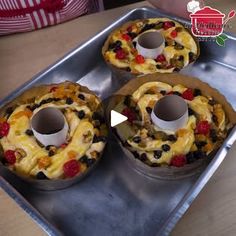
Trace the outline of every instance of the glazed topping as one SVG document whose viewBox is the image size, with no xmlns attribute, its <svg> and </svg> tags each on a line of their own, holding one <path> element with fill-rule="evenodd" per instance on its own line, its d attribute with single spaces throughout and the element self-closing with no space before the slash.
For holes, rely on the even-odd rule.
<svg viewBox="0 0 236 236">
<path fill-rule="evenodd" d="M 53 179 L 71 177 L 78 173 L 86 171 L 88 167 L 98 159 L 106 143 L 106 127 L 104 121 L 103 114 L 100 108 L 100 101 L 95 95 L 81 91 L 80 86 L 72 83 L 67 82 L 56 86 L 52 86 L 39 97 L 32 99 L 30 104 L 22 104 L 14 108 L 10 113 L 9 109 L 5 117 L 1 118 L 0 127 L 0 144 L 5 152 L 4 157 L 5 163 L 18 173 L 28 176 L 34 177 L 38 179 Z M 54 107 L 58 109 L 63 113 L 69 127 L 65 143 L 58 147 L 50 145 L 45 147 L 35 139 L 30 122 L 31 117 L 41 109 L 47 107 Z M 75 164 L 83 155 L 87 155 L 89 159 L 94 159 L 90 161 L 90 165 L 81 166 L 81 170 Z M 45 120 L 45 125 L 48 123 Z"/>
<path fill-rule="evenodd" d="M 139 87 L 131 96 L 126 96 L 124 100 L 118 104 L 116 110 L 122 112 L 122 114 L 128 117 L 128 120 L 119 126 L 116 130 L 126 148 L 130 150 L 134 155 L 134 157 L 153 167 L 158 167 L 164 165 L 169 165 L 175 167 L 181 167 L 187 164 L 190 164 L 202 158 L 206 158 L 211 152 L 217 148 L 227 134 L 227 124 L 224 110 L 221 105 L 216 102 L 213 103 L 211 97 L 205 97 L 200 89 L 192 89 L 179 84 L 174 86 L 161 82 L 147 82 Z M 155 126 L 152 122 L 151 115 L 153 107 L 158 100 L 164 96 L 168 96 L 172 94 L 177 95 L 185 99 L 188 106 L 188 120 L 184 127 L 176 131 L 163 130 Z"/>
<path fill-rule="evenodd" d="M 165 72 L 169 73 L 174 71 L 178 71 L 197 59 L 198 50 L 197 45 L 192 35 L 179 23 L 166 18 L 153 18 L 133 22 L 127 27 L 122 27 L 114 32 L 109 39 L 109 44 L 108 49 L 105 53 L 104 56 L 107 61 L 115 66 L 137 74 L 147 74 L 157 72 Z M 158 55 L 156 59 L 147 58 L 143 59 L 143 55 L 139 55 L 136 49 L 136 41 L 138 36 L 149 31 L 159 31 L 165 39 L 165 47 L 161 55 Z"/>
</svg>

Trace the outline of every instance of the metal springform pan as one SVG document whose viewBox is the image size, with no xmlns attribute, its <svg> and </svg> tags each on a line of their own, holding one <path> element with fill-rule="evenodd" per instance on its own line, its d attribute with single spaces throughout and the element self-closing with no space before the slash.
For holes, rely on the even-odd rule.
<svg viewBox="0 0 236 236">
<path fill-rule="evenodd" d="M 170 181 L 153 179 L 138 173 L 128 166 L 124 159 L 124 154 L 115 140 L 111 137 L 102 159 L 97 168 L 84 180 L 66 189 L 54 191 L 42 191 L 32 188 L 12 174 L 6 174 L 0 168 L 0 185 L 36 222 L 50 235 L 168 235 L 181 217 L 217 169 L 236 139 L 236 129 L 234 128 L 227 139 L 208 166 L 198 175 L 183 179 Z M 0 102 L 0 107 L 33 85 L 62 82 L 68 80 L 84 85 L 104 99 L 108 97 L 121 86 L 117 81 L 103 60 L 101 50 L 103 43 L 110 32 L 127 21 L 143 18 L 156 17 L 170 17 L 183 23 L 189 25 L 187 21 L 171 16 L 150 8 L 137 8 L 122 16 L 112 24 L 85 43 L 79 46 L 57 62 L 36 76 L 29 82 L 23 85 Z M 195 64 L 182 72 L 199 78 L 219 90 L 236 110 L 236 94 L 232 84 L 235 84 L 236 61 L 234 59 L 234 53 L 236 49 L 236 39 L 233 35 L 227 34 L 229 38 L 226 47 L 220 47 L 212 42 L 201 42 L 201 56 Z"/>
</svg>

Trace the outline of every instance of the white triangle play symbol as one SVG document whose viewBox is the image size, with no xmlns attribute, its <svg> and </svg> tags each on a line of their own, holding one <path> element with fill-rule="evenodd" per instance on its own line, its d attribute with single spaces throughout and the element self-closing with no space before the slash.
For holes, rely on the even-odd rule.
<svg viewBox="0 0 236 236">
<path fill-rule="evenodd" d="M 111 127 L 113 127 L 127 120 L 128 118 L 125 116 L 113 110 L 111 110 Z"/>
</svg>

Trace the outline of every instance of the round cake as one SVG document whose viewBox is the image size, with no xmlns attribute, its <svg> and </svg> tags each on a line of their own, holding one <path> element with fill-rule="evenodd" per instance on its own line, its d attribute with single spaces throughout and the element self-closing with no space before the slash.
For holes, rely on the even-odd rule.
<svg viewBox="0 0 236 236">
<path fill-rule="evenodd" d="M 127 121 L 113 128 L 115 133 L 121 142 L 122 146 L 129 157 L 140 166 L 140 165 L 152 167 L 148 170 L 161 169 L 168 166 L 168 169 L 179 169 L 193 165 L 194 162 L 205 161 L 210 158 L 210 155 L 216 151 L 223 142 L 227 135 L 229 130 L 236 121 L 236 116 L 230 104 L 228 104 L 224 97 L 205 83 L 197 79 L 178 74 L 157 74 L 143 76 L 131 81 L 118 91 L 116 96 L 111 100 L 109 108 L 121 113 L 129 118 Z M 166 96 L 170 96 L 174 94 L 184 99 L 188 107 L 188 118 L 186 124 L 178 130 L 174 131 L 161 129 L 154 124 L 151 118 L 152 111 L 157 101 Z"/>
<path fill-rule="evenodd" d="M 150 18 L 148 19 L 136 20 L 125 24 L 110 34 L 106 41 L 102 50 L 103 56 L 107 63 L 119 69 L 130 72 L 133 74 L 148 74 L 156 72 L 169 73 L 180 70 L 196 60 L 200 53 L 199 44 L 195 37 L 191 33 L 191 32 L 178 22 L 167 18 Z M 148 58 L 144 58 L 143 55 L 139 55 L 136 46 L 136 39 L 141 35 L 148 32 L 152 32 L 153 31 L 157 31 L 161 33 L 165 40 L 165 44 L 163 52 L 154 59 Z"/>
<path fill-rule="evenodd" d="M 22 176 L 34 179 L 63 179 L 86 174 L 85 173 L 94 166 L 101 156 L 105 146 L 107 133 L 106 126 L 104 122 L 103 112 L 100 99 L 85 87 L 79 85 L 71 82 L 65 82 L 60 84 L 44 85 L 30 89 L 1 109 L 0 118 L 0 134 L 1 162 L 12 171 Z M 41 110 L 50 107 L 56 108 L 62 112 L 68 125 L 68 131 L 65 142 L 58 146 L 49 145 L 45 146 L 36 139 L 32 130 L 31 124 L 31 120 L 34 115 Z M 45 120 L 43 125 L 47 126 L 47 120 Z"/>
</svg>

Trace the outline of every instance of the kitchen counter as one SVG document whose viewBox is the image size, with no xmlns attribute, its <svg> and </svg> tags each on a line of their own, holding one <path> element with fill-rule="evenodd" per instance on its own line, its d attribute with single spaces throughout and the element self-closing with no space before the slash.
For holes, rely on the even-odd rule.
<svg viewBox="0 0 236 236">
<path fill-rule="evenodd" d="M 146 2 L 142 2 L 107 11 L 81 17 L 66 23 L 34 32 L 1 37 L 0 40 L 0 99 L 21 85 L 43 69 L 60 58 L 66 53 L 105 27 L 114 20 L 129 10 L 137 7 L 150 5 Z M 236 235 L 236 189 L 233 187 L 236 182 L 236 162 L 234 159 L 236 155 L 236 146 L 235 144 L 220 167 L 180 221 L 176 226 L 172 234 L 184 236 L 195 235 Z M 23 236 L 32 235 L 37 236 L 46 235 L 43 231 L 4 191 L 0 190 L 0 235 L 8 236 L 9 235 L 25 235 Z M 208 4 L 221 10 L 226 14 L 234 7 L 236 8 L 235 0 L 215 1 L 207 1 Z M 231 31 L 236 34 L 236 20 L 233 18 Z"/>
</svg>

